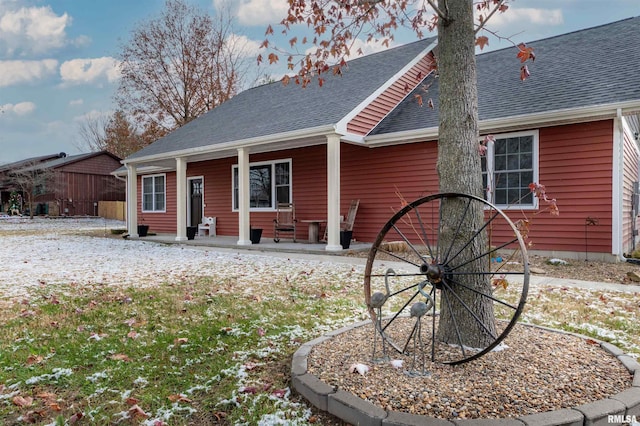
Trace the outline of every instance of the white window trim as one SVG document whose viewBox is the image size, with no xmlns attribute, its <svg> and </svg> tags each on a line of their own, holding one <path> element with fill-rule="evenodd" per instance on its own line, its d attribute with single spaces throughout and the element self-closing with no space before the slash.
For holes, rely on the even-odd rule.
<svg viewBox="0 0 640 426">
<path fill-rule="evenodd" d="M 533 151 L 532 155 L 533 177 L 534 182 L 539 183 L 539 130 L 532 130 L 499 134 L 493 134 L 494 139 L 504 139 L 512 137 L 533 136 Z M 534 194 L 533 199 L 533 204 L 527 204 L 511 205 L 497 204 L 493 203 L 494 195 L 492 185 L 492 180 L 487 179 L 487 189 L 485 187 L 486 199 L 497 207 L 503 210 L 537 210 L 539 205 L 538 199 Z M 487 144 L 486 159 L 487 171 L 493 175 L 494 171 L 494 145 L 492 141 Z"/>
<path fill-rule="evenodd" d="M 167 201 L 167 178 L 165 173 L 161 173 L 159 174 L 149 175 L 145 175 L 141 176 L 140 184 L 141 184 L 140 192 L 141 196 L 141 213 L 147 213 L 151 214 L 156 213 L 166 213 Z M 159 176 L 164 176 L 164 198 L 165 196 L 164 209 L 162 210 L 144 210 L 144 179 L 149 178 L 154 178 Z M 155 180 L 154 182 L 154 189 L 155 187 Z M 155 198 L 154 200 L 154 206 L 155 204 Z"/>
<path fill-rule="evenodd" d="M 272 174 L 271 193 L 271 199 L 276 203 L 275 167 L 275 164 L 288 163 L 289 167 L 289 200 L 292 200 L 293 173 L 292 164 L 292 158 L 284 158 L 286 159 L 270 160 L 269 161 L 253 162 L 249 163 L 249 167 L 257 166 L 270 165 Z M 235 172 L 238 168 L 238 164 L 233 164 L 231 171 L 231 181 L 232 183 L 231 188 L 232 212 L 239 212 L 238 208 L 234 206 L 234 201 L 235 195 L 234 191 L 235 187 L 234 176 Z M 275 204 L 272 207 L 250 207 L 250 212 L 273 212 L 277 210 Z"/>
</svg>

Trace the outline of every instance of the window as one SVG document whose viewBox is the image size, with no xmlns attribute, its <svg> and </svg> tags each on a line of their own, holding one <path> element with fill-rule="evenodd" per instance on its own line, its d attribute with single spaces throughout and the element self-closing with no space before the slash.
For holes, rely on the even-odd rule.
<svg viewBox="0 0 640 426">
<path fill-rule="evenodd" d="M 503 207 L 514 206 L 536 208 L 536 200 L 529 188 L 529 184 L 537 181 L 538 172 L 537 165 L 538 132 L 528 132 L 526 133 L 517 133 L 497 136 L 493 144 L 489 143 L 486 155 L 482 157 L 483 184 L 487 192 L 487 199 L 498 206 Z"/>
<path fill-rule="evenodd" d="M 142 212 L 165 212 L 165 201 L 166 197 L 165 190 L 165 175 L 156 175 L 152 176 L 146 176 L 142 177 Z"/>
<path fill-rule="evenodd" d="M 279 160 L 272 162 L 266 162 L 250 164 L 249 174 L 250 184 L 250 208 L 258 210 L 271 210 L 275 209 L 276 203 L 289 203 L 291 199 L 291 160 Z M 233 209 L 237 210 L 239 205 L 238 166 L 234 164 L 233 169 Z"/>
</svg>

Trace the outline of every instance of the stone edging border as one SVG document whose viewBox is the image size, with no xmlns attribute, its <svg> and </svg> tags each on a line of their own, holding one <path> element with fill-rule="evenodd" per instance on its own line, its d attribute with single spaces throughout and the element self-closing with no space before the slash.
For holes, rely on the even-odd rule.
<svg viewBox="0 0 640 426">
<path fill-rule="evenodd" d="M 353 425 L 390 426 L 480 426 L 484 425 L 517 426 L 572 426 L 621 424 L 625 422 L 610 423 L 610 416 L 614 416 L 618 419 L 640 418 L 640 364 L 632 357 L 610 343 L 596 340 L 602 348 L 620 361 L 634 377 L 632 387 L 608 398 L 572 408 L 534 414 L 508 419 L 470 419 L 448 420 L 394 411 L 387 411 L 344 390 L 336 390 L 331 386 L 323 382 L 317 377 L 307 372 L 308 356 L 314 346 L 353 329 L 369 324 L 368 320 L 347 326 L 303 344 L 293 355 L 291 371 L 292 387 L 318 409 L 325 411 Z M 573 335 L 581 338 L 594 340 L 582 335 L 529 324 L 522 324 L 540 328 L 548 331 Z"/>
</svg>

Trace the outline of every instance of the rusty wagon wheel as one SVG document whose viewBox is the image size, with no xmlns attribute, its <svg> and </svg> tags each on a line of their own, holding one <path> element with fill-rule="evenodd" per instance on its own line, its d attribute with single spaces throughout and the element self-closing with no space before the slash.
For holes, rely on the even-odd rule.
<svg viewBox="0 0 640 426">
<path fill-rule="evenodd" d="M 434 362 L 458 364 L 473 360 L 497 348 L 515 324 L 525 305 L 529 281 L 529 269 L 526 247 L 518 229 L 505 213 L 484 199 L 462 193 L 439 193 L 421 198 L 404 206 L 382 228 L 370 250 L 365 270 L 364 285 L 365 301 L 380 338 L 398 352 L 407 354 L 416 331 L 422 329 L 422 340 L 430 343 L 424 348 L 422 356 Z M 413 318 L 411 307 L 422 309 L 421 318 Z M 483 343 L 469 345 L 468 329 L 475 330 L 471 341 Z M 474 228 L 471 218 L 474 214 L 479 215 Z M 417 320 L 423 321 L 418 328 Z"/>
</svg>

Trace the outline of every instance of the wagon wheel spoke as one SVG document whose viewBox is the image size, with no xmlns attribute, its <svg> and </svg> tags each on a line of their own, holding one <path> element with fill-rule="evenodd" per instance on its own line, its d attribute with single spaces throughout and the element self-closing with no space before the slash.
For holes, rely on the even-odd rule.
<svg viewBox="0 0 640 426">
<path fill-rule="evenodd" d="M 400 353 L 406 353 L 418 337 L 419 330 L 429 335 L 431 361 L 455 364 L 469 361 L 485 354 L 494 348 L 504 339 L 515 324 L 524 307 L 528 290 L 529 273 L 526 248 L 518 230 L 506 214 L 482 198 L 464 194 L 448 193 L 427 196 L 406 205 L 383 226 L 370 250 L 365 271 L 364 288 L 365 298 L 372 320 L 377 320 L 376 311 L 369 306 L 373 292 L 383 292 L 386 296 L 382 311 L 382 337 Z M 418 318 L 408 316 L 412 307 L 423 300 L 433 304 L 429 306 L 431 319 L 419 327 Z M 481 344 L 468 346 L 470 326 L 483 335 Z M 496 260 L 502 257 L 510 261 L 499 264 Z M 384 268 L 393 268 L 393 274 L 384 273 Z M 447 219 L 446 233 L 443 218 Z"/>
</svg>

